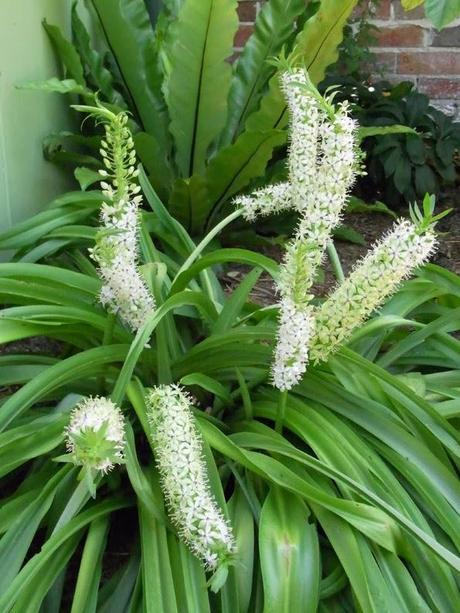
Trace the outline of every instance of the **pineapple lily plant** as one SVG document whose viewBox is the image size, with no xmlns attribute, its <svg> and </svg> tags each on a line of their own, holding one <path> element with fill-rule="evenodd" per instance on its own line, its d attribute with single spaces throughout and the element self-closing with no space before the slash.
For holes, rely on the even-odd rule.
<svg viewBox="0 0 460 613">
<path fill-rule="evenodd" d="M 101 191 L 73 192 L 55 200 L 44 213 L 0 236 L 0 247 L 16 250 L 12 263 L 0 264 L 1 342 L 17 341 L 0 358 L 0 442 L 2 502 L 0 513 L 0 611 L 6 611 L 291 612 L 320 611 L 455 611 L 460 601 L 459 578 L 460 488 L 457 473 L 460 444 L 458 417 L 460 343 L 450 332 L 458 329 L 460 279 L 427 261 L 436 244 L 434 202 L 427 195 L 421 210 L 415 205 L 410 220 L 401 220 L 344 279 L 331 238 L 360 162 L 355 125 L 348 117 L 347 107 L 319 97 L 306 71 L 288 67 L 280 79 L 291 117 L 287 180 L 234 199 L 234 210 L 197 243 L 164 206 L 136 159 L 128 115 L 101 103 L 75 107 L 103 124 Z M 244 249 L 211 248 L 212 242 L 234 218 L 276 214 L 282 209 L 295 209 L 300 219 L 281 266 L 266 256 Z M 314 297 L 311 285 L 325 253 L 336 263 L 338 286 L 324 301 Z M 265 307 L 255 304 L 250 294 L 263 271 L 274 278 L 280 303 Z M 234 293 L 226 297 L 219 276 L 220 267 L 236 262 L 250 269 Z M 20 340 L 39 335 L 53 340 L 59 348 L 52 356 L 23 352 Z"/>
</svg>

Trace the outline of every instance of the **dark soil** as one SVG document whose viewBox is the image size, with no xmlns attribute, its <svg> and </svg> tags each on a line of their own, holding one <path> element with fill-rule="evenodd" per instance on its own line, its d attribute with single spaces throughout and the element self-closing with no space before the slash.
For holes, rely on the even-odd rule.
<svg viewBox="0 0 460 613">
<path fill-rule="evenodd" d="M 361 234 L 364 238 L 366 244 L 362 245 L 336 239 L 335 243 L 345 274 L 349 272 L 358 260 L 364 256 L 372 244 L 388 231 L 394 223 L 394 219 L 390 214 L 375 213 L 355 213 L 345 215 L 343 223 Z M 437 212 L 450 208 L 454 209 L 449 215 L 439 222 L 437 229 L 440 233 L 438 250 L 431 261 L 460 275 L 460 192 L 456 190 L 445 195 L 441 200 Z M 276 292 L 271 278 L 267 275 L 263 274 L 251 294 L 252 300 L 258 304 L 267 306 L 276 302 Z M 221 278 L 228 294 L 236 288 L 247 273 L 249 268 L 243 265 L 235 265 L 224 273 Z M 325 296 L 334 288 L 336 281 L 330 264 L 326 258 L 324 265 L 324 279 L 314 285 L 313 292 L 318 296 Z M 275 246 L 262 249 L 263 253 L 279 262 L 282 258 L 283 250 L 281 246 Z"/>
<path fill-rule="evenodd" d="M 62 343 L 45 337 L 32 337 L 22 340 L 0 345 L 0 354 L 37 354 L 54 357 L 60 353 L 62 349 Z"/>
</svg>

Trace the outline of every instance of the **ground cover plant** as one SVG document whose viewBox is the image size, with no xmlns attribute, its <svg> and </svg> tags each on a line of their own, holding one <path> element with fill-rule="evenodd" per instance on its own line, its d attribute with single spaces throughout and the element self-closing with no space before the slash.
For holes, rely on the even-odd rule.
<svg viewBox="0 0 460 613">
<path fill-rule="evenodd" d="M 248 611 L 456 611 L 459 603 L 459 559 L 458 404 L 460 384 L 458 326 L 460 279 L 433 264 L 423 267 L 364 325 L 364 321 L 433 250 L 436 240 L 432 198 L 428 198 L 374 247 L 345 280 L 330 237 L 360 164 L 355 125 L 344 106 L 319 96 L 305 72 L 285 65 L 282 88 L 291 112 L 291 143 L 286 182 L 258 190 L 234 202 L 235 210 L 197 244 L 164 206 L 137 162 L 127 117 L 101 105 L 77 107 L 100 122 L 105 132 L 100 154 L 104 161 L 101 191 L 74 192 L 57 199 L 43 213 L 0 236 L 0 247 L 17 250 L 11 263 L 0 265 L 1 343 L 42 335 L 59 343 L 59 355 L 27 354 L 14 347 L 0 357 L 0 439 L 2 507 L 0 513 L 0 611 Z M 281 264 L 251 250 L 215 248 L 214 239 L 238 215 L 253 220 L 287 208 L 298 211 L 299 223 Z M 338 288 L 322 303 L 311 296 L 311 281 L 326 250 L 336 266 Z M 261 308 L 249 296 L 263 270 L 272 276 L 279 289 L 280 304 Z M 246 264 L 250 272 L 231 296 L 225 296 L 218 274 L 221 267 L 234 262 Z"/>
</svg>

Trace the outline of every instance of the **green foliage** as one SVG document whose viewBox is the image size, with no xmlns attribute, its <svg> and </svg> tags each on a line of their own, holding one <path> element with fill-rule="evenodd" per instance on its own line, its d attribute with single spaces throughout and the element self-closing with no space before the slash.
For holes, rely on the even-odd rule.
<svg viewBox="0 0 460 613">
<path fill-rule="evenodd" d="M 409 202 L 421 197 L 427 192 L 437 194 L 444 185 L 453 183 L 456 176 L 454 154 L 460 147 L 460 126 L 445 114 L 429 105 L 428 97 L 412 89 L 412 85 L 400 86 L 390 91 L 390 96 L 382 97 L 359 113 L 360 119 L 364 125 L 382 125 L 397 122 L 411 127 L 418 133 L 405 135 L 385 135 L 377 140 L 368 141 L 367 146 L 369 176 L 375 184 L 386 185 L 384 201 L 396 204 L 399 198 Z"/>
<path fill-rule="evenodd" d="M 339 54 L 337 62 L 328 68 L 328 74 L 332 75 L 351 76 L 355 78 L 367 78 L 371 73 L 375 74 L 378 69 L 376 65 L 376 57 L 371 48 L 377 46 L 377 37 L 378 27 L 371 22 L 380 4 L 381 0 L 359 0 L 358 4 L 359 10 L 356 15 L 352 17 L 344 29 L 343 38 L 338 50 Z"/>
<path fill-rule="evenodd" d="M 426 16 L 439 30 L 446 26 L 460 16 L 460 0 L 402 0 L 402 5 L 405 10 L 409 11 L 423 4 L 424 4 L 425 12 Z"/>
<path fill-rule="evenodd" d="M 440 29 L 446 26 L 460 16 L 460 0 L 425 0 L 425 11 L 427 18 L 431 20 L 436 27 Z"/>
<path fill-rule="evenodd" d="M 46 29 L 64 68 L 65 84 L 43 83 L 43 89 L 82 94 L 86 104 L 94 103 L 94 94 L 115 109 L 129 109 L 132 117 L 131 126 L 140 158 L 156 191 L 174 215 L 194 235 L 200 235 L 229 211 L 229 200 L 238 192 L 251 189 L 253 182 L 263 177 L 284 154 L 282 148 L 286 143 L 287 110 L 279 88 L 277 67 L 270 60 L 284 50 L 290 59 L 308 68 L 313 81 L 318 84 L 329 64 L 336 60 L 343 29 L 358 0 L 329 0 L 305 2 L 300 0 L 268 0 L 258 15 L 254 31 L 238 59 L 231 65 L 233 39 L 238 26 L 235 0 L 189 0 L 148 3 L 148 11 L 143 0 L 87 0 L 86 5 L 92 18 L 91 31 L 96 33 L 94 43 L 80 16 L 82 0 L 72 10 L 72 42 L 67 41 L 55 26 L 46 24 Z M 86 150 L 67 150 L 71 140 L 67 138 L 53 146 L 47 154 L 51 160 L 81 167 L 94 164 Z M 87 134 L 100 134 L 97 128 L 86 123 Z"/>
<path fill-rule="evenodd" d="M 353 113 L 360 123 L 362 136 L 367 137 L 363 144 L 366 155 L 366 165 L 368 176 L 360 180 L 359 191 L 367 199 L 379 198 L 391 206 L 412 202 L 423 197 L 427 192 L 437 194 L 446 186 L 454 183 L 456 176 L 455 154 L 460 148 L 460 125 L 447 115 L 430 105 L 427 97 L 417 91 L 411 83 L 404 82 L 394 87 L 384 81 L 367 85 L 353 79 L 343 79 L 339 96 L 355 100 Z"/>
<path fill-rule="evenodd" d="M 279 268 L 272 259 L 244 249 L 210 249 L 225 221 L 196 245 L 182 225 L 169 214 L 142 172 L 141 183 L 152 212 L 142 212 L 141 259 L 146 280 L 155 279 L 159 307 L 135 337 L 102 309 L 96 298 L 101 285 L 87 255 L 93 245 L 102 195 L 98 191 L 76 192 L 57 199 L 42 214 L 0 236 L 0 246 L 17 250 L 12 263 L 0 265 L 1 341 L 15 341 L 39 334 L 59 342 L 57 355 L 24 354 L 19 344 L 0 357 L 1 406 L 0 443 L 2 502 L 0 513 L 0 563 L 5 570 L 0 586 L 0 610 L 95 611 L 285 611 L 290 613 L 321 610 L 455 611 L 460 598 L 456 577 L 460 569 L 460 488 L 454 464 L 460 455 L 458 395 L 460 345 L 456 336 L 460 306 L 460 278 L 436 266 L 428 266 L 355 334 L 349 345 L 320 367 L 310 367 L 301 384 L 286 396 L 281 434 L 274 429 L 279 417 L 279 394 L 267 382 L 277 327 L 276 309 L 255 304 L 249 295 L 263 269 L 275 279 Z M 166 518 L 149 440 L 143 387 L 180 380 L 196 397 L 196 420 L 202 433 L 213 492 L 225 515 L 230 517 L 238 547 L 237 559 L 219 593 L 210 592 L 203 568 L 179 540 Z M 55 463 L 65 451 L 63 430 L 72 407 L 89 395 L 105 394 L 122 407 L 127 421 L 125 465 L 94 479 L 95 502 L 88 482 L 78 480 L 78 467 Z M 218 278 L 220 269 L 238 261 L 251 269 L 233 296 L 226 298 Z M 423 216 L 432 216 L 432 198 L 424 201 Z"/>
</svg>

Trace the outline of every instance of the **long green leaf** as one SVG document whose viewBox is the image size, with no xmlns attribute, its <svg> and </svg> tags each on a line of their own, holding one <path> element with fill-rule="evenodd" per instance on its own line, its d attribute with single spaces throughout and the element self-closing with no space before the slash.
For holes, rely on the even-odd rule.
<svg viewBox="0 0 460 613">
<path fill-rule="evenodd" d="M 19 571 L 25 558 L 33 538 L 43 518 L 48 511 L 55 495 L 57 487 L 64 475 L 70 471 L 70 467 L 65 467 L 58 471 L 55 475 L 44 487 L 42 491 L 31 504 L 24 508 L 15 521 L 0 541 L 0 562 L 2 570 L 0 578 L 0 594 L 4 593 Z"/>
<path fill-rule="evenodd" d="M 443 28 L 460 16 L 460 0 L 425 0 L 425 11 L 426 15 L 439 30 Z"/>
<path fill-rule="evenodd" d="M 168 120 L 158 81 L 158 59 L 155 54 L 154 45 L 154 34 L 146 8 L 143 0 L 91 0 L 98 16 L 109 45 L 116 59 L 117 65 L 121 73 L 132 100 L 135 112 L 140 119 L 146 131 L 154 137 L 162 145 L 164 152 L 169 150 L 167 127 Z"/>
<path fill-rule="evenodd" d="M 12 420 L 24 412 L 38 400 L 67 383 L 86 377 L 90 377 L 96 375 L 104 370 L 107 364 L 123 361 L 130 347 L 126 345 L 109 345 L 88 350 L 66 359 L 52 366 L 20 389 L 7 400 L 0 411 L 0 431 L 4 430 Z"/>
<path fill-rule="evenodd" d="M 83 512 L 73 519 L 65 526 L 48 539 L 40 551 L 32 557 L 16 576 L 5 591 L 0 598 L 0 610 L 5 611 L 9 611 L 12 606 L 21 595 L 28 588 L 30 584 L 42 571 L 46 570 L 47 565 L 52 561 L 53 557 L 60 547 L 75 535 L 80 534 L 85 527 L 93 521 L 119 509 L 129 507 L 131 503 L 125 499 L 108 499 L 105 501 L 97 504 Z"/>
<path fill-rule="evenodd" d="M 264 174 L 267 164 L 272 157 L 274 149 L 286 142 L 287 136 L 285 132 L 267 127 L 264 131 L 243 132 L 234 143 L 221 149 L 215 157 L 211 160 L 206 172 L 206 179 L 208 186 L 210 205 L 212 209 L 208 218 L 208 227 L 212 226 L 215 221 L 214 217 L 219 213 L 221 208 L 226 201 L 249 184 L 254 179 Z"/>
<path fill-rule="evenodd" d="M 116 90 L 114 86 L 112 74 L 104 65 L 104 60 L 102 54 L 97 51 L 92 44 L 89 33 L 79 16 L 77 8 L 77 2 L 72 6 L 72 15 L 71 20 L 73 37 L 82 61 L 86 66 L 88 70 L 88 77 L 94 86 L 108 102 L 123 107 L 125 104 L 121 96 Z"/>
<path fill-rule="evenodd" d="M 322 0 L 318 10 L 311 18 L 307 20 L 302 30 L 298 35 L 291 57 L 297 62 L 306 67 L 314 84 L 318 84 L 323 78 L 327 67 L 338 58 L 338 47 L 343 37 L 343 29 L 358 0 Z M 279 76 L 277 73 L 270 81 L 270 87 L 268 93 L 262 100 L 260 108 L 247 119 L 246 129 L 253 131 L 285 128 L 288 121 L 288 116 L 286 103 L 280 89 Z"/>
<path fill-rule="evenodd" d="M 319 487 L 310 483 L 298 476 L 276 459 L 257 452 L 244 450 L 236 445 L 228 438 L 207 421 L 201 420 L 200 427 L 205 438 L 212 447 L 275 484 L 316 503 L 344 518 L 355 527 L 384 547 L 394 551 L 398 537 L 398 529 L 393 521 L 384 513 L 377 509 L 361 503 L 353 503 L 327 494 Z M 452 554 L 449 556 L 453 565 L 460 567 L 460 559 Z"/>
<path fill-rule="evenodd" d="M 228 249 L 221 249 L 205 255 L 193 265 L 178 276 L 171 287 L 171 294 L 182 291 L 188 284 L 198 273 L 207 268 L 215 265 L 232 261 L 248 264 L 255 266 L 259 266 L 265 270 L 275 279 L 278 273 L 278 266 L 273 260 L 262 255 L 248 250 L 233 248 Z"/>
<path fill-rule="evenodd" d="M 277 487 L 272 487 L 264 503 L 260 517 L 259 538 L 260 558 L 264 587 L 264 613 L 315 613 L 318 606 L 320 574 L 319 543 L 316 528 L 309 520 L 310 513 L 303 501 L 291 494 Z"/>
<path fill-rule="evenodd" d="M 280 53 L 282 47 L 294 30 L 295 21 L 305 10 L 305 0 L 271 0 L 264 4 L 256 19 L 254 31 L 245 46 L 241 55 L 238 60 L 229 95 L 229 111 L 227 123 L 220 139 L 221 146 L 230 144 L 236 135 L 241 132 L 247 118 L 256 108 L 264 92 L 264 88 L 269 77 L 275 71 L 268 61 Z"/>
<path fill-rule="evenodd" d="M 93 521 L 89 528 L 83 551 L 72 603 L 71 613 L 96 613 L 98 588 L 102 570 L 102 557 L 104 552 L 109 524 L 108 516 L 104 516 Z"/>
<path fill-rule="evenodd" d="M 45 80 L 35 80 L 22 82 L 18 87 L 18 89 L 38 90 L 38 91 L 51 92 L 63 94 L 73 94 L 90 95 L 91 91 L 73 79 L 65 79 L 61 80 L 55 77 Z"/>
<path fill-rule="evenodd" d="M 65 69 L 66 75 L 82 86 L 86 85 L 83 68 L 80 57 L 74 46 L 64 37 L 60 29 L 56 26 L 49 24 L 44 20 L 43 25 L 55 49 L 57 54 Z"/>
<path fill-rule="evenodd" d="M 183 177 L 189 177 L 204 170 L 209 146 L 224 126 L 227 111 L 226 104 L 231 75 L 231 65 L 225 61 L 232 53 L 233 40 L 238 24 L 236 12 L 236 0 L 185 0 L 177 20 L 171 28 L 169 35 L 170 44 L 168 51 L 171 68 L 167 84 L 167 101 L 171 119 L 170 129 L 175 141 L 177 164 Z"/>
</svg>

